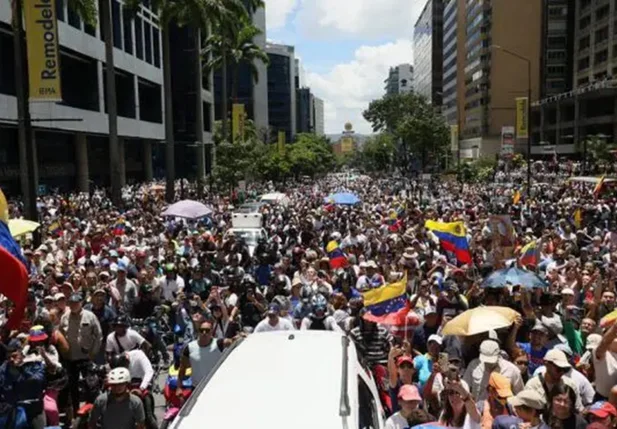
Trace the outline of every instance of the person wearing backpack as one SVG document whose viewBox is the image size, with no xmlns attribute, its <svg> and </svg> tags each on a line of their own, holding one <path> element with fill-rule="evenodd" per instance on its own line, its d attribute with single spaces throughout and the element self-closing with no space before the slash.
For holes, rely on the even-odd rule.
<svg viewBox="0 0 617 429">
<path fill-rule="evenodd" d="M 145 414 L 142 400 L 129 391 L 131 377 L 128 369 L 121 367 L 112 369 L 109 373 L 107 381 L 110 388 L 109 392 L 101 393 L 95 401 L 94 406 L 90 415 L 89 428 L 96 429 L 99 424 L 101 429 L 145 429 Z"/>
</svg>

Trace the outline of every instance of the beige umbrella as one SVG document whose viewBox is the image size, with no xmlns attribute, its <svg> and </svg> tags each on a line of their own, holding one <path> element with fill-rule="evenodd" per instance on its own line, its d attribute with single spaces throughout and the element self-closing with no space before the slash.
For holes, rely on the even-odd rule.
<svg viewBox="0 0 617 429">
<path fill-rule="evenodd" d="M 10 219 L 8 223 L 9 228 L 11 235 L 15 238 L 26 234 L 34 232 L 35 230 L 39 228 L 40 224 L 36 222 L 24 219 Z"/>
<path fill-rule="evenodd" d="M 445 324 L 442 334 L 447 335 L 470 336 L 510 326 L 513 322 L 519 313 L 512 309 L 507 307 L 495 306 L 485 306 L 468 310 L 454 318 Z"/>
</svg>

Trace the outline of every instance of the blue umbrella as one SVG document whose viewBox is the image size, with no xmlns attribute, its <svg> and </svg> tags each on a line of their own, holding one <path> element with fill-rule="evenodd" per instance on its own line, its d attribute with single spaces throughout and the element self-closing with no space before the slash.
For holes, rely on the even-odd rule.
<svg viewBox="0 0 617 429">
<path fill-rule="evenodd" d="M 548 286 L 545 281 L 533 272 L 524 270 L 516 267 L 502 269 L 491 273 L 483 282 L 481 286 L 483 288 L 503 288 L 509 285 L 520 285 L 526 288 L 545 288 Z"/>
<path fill-rule="evenodd" d="M 332 203 L 340 205 L 354 205 L 360 202 L 358 196 L 352 193 L 336 193 L 330 195 L 324 199 L 325 203 Z"/>
</svg>

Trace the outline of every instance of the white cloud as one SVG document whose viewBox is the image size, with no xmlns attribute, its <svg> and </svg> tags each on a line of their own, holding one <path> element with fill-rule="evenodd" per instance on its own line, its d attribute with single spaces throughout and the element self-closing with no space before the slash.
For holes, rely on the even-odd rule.
<svg viewBox="0 0 617 429">
<path fill-rule="evenodd" d="M 305 37 L 314 38 L 345 37 L 357 37 L 363 39 L 375 39 L 411 37 L 413 33 L 413 27 L 427 0 L 302 0 L 296 17 L 295 24 Z"/>
<path fill-rule="evenodd" d="M 287 21 L 288 16 L 293 12 L 297 4 L 297 0 L 265 0 L 266 6 L 266 21 L 268 30 L 275 30 L 284 27 Z"/>
<path fill-rule="evenodd" d="M 362 116 L 362 111 L 367 108 L 370 101 L 381 97 L 384 93 L 384 81 L 387 77 L 390 66 L 397 65 L 401 63 L 412 63 L 413 55 L 411 40 L 399 39 L 393 42 L 377 46 L 361 46 L 355 51 L 354 59 L 349 62 L 337 65 L 327 72 L 322 74 L 311 72 L 309 66 L 306 74 L 307 84 L 315 95 L 324 100 L 325 120 L 327 133 L 336 133 L 341 131 L 345 122 L 350 121 L 353 125 L 355 130 L 360 133 L 372 133 L 370 124 L 366 122 Z"/>
</svg>

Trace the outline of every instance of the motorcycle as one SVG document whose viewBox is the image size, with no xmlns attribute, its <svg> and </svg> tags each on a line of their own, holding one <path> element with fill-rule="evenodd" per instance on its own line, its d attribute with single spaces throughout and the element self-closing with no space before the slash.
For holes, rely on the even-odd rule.
<svg viewBox="0 0 617 429">
<path fill-rule="evenodd" d="M 166 404 L 165 413 L 161 424 L 160 429 L 166 429 L 174 420 L 184 403 L 189 397 L 193 390 L 193 385 L 190 377 L 191 373 L 191 368 L 187 369 L 186 377 L 182 382 L 182 393 L 179 397 L 177 394 L 179 367 L 172 365 L 168 371 L 168 375 L 163 392 Z"/>
<path fill-rule="evenodd" d="M 135 328 L 152 346 L 148 354 L 148 357 L 153 366 L 158 366 L 162 359 L 166 364 L 169 358 L 168 357 L 166 348 L 162 338 L 167 336 L 165 332 L 162 331 L 157 317 L 152 316 L 145 319 L 133 319 L 132 323 Z"/>
<path fill-rule="evenodd" d="M 84 403 L 77 411 L 75 423 L 72 429 L 88 429 L 90 414 L 94 406 L 94 403 L 99 394 L 103 392 L 105 388 L 107 371 L 105 366 L 89 362 L 82 370 L 82 376 L 79 387 L 80 397 Z"/>
</svg>

